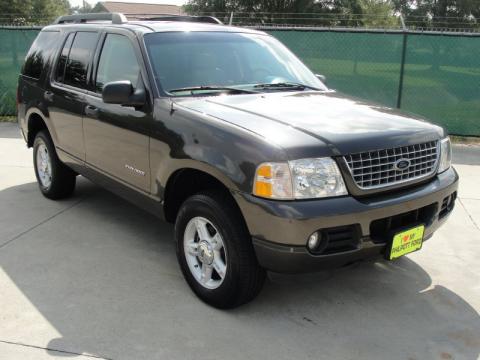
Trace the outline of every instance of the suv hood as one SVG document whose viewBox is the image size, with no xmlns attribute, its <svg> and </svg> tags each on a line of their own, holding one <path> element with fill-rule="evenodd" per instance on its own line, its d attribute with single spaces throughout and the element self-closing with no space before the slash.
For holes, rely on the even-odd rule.
<svg viewBox="0 0 480 360">
<path fill-rule="evenodd" d="M 341 155 L 363 151 L 409 145 L 440 139 L 445 135 L 441 127 L 427 123 L 423 119 L 388 108 L 373 104 L 335 92 L 283 92 L 227 96 L 184 98 L 174 100 L 177 104 L 244 128 L 270 140 L 288 151 L 290 147 L 299 148 L 303 143 L 310 146 L 314 137 L 317 149 L 320 141 L 323 145 L 319 148 L 329 149 L 329 155 Z M 311 138 L 306 141 L 306 136 Z"/>
</svg>

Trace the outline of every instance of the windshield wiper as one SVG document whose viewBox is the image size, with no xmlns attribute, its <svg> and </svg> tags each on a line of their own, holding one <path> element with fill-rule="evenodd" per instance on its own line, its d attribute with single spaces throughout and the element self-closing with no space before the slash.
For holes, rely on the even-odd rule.
<svg viewBox="0 0 480 360">
<path fill-rule="evenodd" d="M 236 88 L 235 87 L 219 86 L 193 86 L 191 87 L 187 87 L 172 89 L 168 90 L 169 93 L 185 92 L 189 92 L 193 95 L 195 91 L 208 91 L 206 92 L 214 91 L 234 93 L 243 94 L 251 94 L 256 92 L 254 91 Z"/>
<path fill-rule="evenodd" d="M 278 83 L 263 83 L 254 85 L 253 87 L 259 89 L 257 88 L 268 89 L 295 89 L 302 90 L 306 89 L 315 90 L 320 90 L 320 89 L 304 84 L 292 82 L 280 82 Z"/>
</svg>

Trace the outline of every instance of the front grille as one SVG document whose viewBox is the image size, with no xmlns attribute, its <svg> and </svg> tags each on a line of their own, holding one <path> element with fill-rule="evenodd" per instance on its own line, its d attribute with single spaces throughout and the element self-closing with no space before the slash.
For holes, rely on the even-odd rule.
<svg viewBox="0 0 480 360">
<path fill-rule="evenodd" d="M 430 175 L 435 171 L 438 158 L 438 141 L 431 141 L 425 143 L 394 148 L 362 152 L 346 155 L 344 158 L 355 183 L 360 189 L 365 190 L 391 186 L 404 182 L 422 179 Z M 400 167 L 403 164 L 405 168 Z"/>
</svg>

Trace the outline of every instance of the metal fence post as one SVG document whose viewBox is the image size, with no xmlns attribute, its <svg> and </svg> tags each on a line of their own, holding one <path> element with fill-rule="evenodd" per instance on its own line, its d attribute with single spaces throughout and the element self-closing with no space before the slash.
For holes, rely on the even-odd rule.
<svg viewBox="0 0 480 360">
<path fill-rule="evenodd" d="M 401 106 L 403 89 L 404 73 L 406 54 L 407 43 L 408 35 L 408 30 L 405 25 L 404 20 L 402 15 L 400 13 L 400 18 L 403 30 L 402 55 L 401 53 L 401 64 L 400 68 L 399 85 L 398 92 L 396 108 L 400 108 Z"/>
</svg>

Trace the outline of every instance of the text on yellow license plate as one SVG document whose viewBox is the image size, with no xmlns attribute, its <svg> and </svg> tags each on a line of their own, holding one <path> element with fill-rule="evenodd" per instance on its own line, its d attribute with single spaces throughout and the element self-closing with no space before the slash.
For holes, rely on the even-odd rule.
<svg viewBox="0 0 480 360">
<path fill-rule="evenodd" d="M 423 238 L 425 226 L 421 225 L 398 233 L 394 235 L 389 255 L 389 260 L 392 260 L 412 252 L 418 250 L 422 247 Z"/>
</svg>

